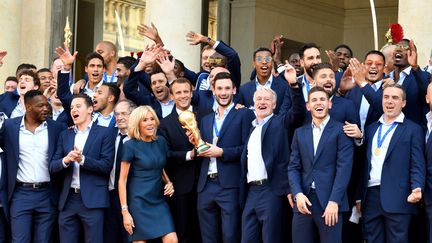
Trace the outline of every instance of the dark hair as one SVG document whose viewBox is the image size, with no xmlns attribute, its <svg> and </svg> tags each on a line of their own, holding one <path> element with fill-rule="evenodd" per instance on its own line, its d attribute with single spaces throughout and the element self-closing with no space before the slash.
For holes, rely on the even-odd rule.
<svg viewBox="0 0 432 243">
<path fill-rule="evenodd" d="M 149 76 L 150 80 L 152 76 L 156 74 L 162 73 L 166 77 L 165 73 L 163 71 L 157 63 L 156 62 L 154 66 L 153 64 L 153 68 L 152 71 Z M 166 85 L 169 86 L 169 83 L 167 79 Z M 151 83 L 150 84 L 151 86 Z"/>
<path fill-rule="evenodd" d="M 92 52 L 88 54 L 87 55 L 85 59 L 85 66 L 89 66 L 88 65 L 90 61 L 90 60 L 95 59 L 100 59 L 102 61 L 104 68 L 105 66 L 103 57 L 98 53 L 96 52 Z"/>
<path fill-rule="evenodd" d="M 321 63 L 314 65 L 314 67 L 312 73 L 312 78 L 314 79 L 316 74 L 317 74 L 319 70 L 324 69 L 332 69 L 332 66 L 328 63 Z"/>
<path fill-rule="evenodd" d="M 330 95 L 324 88 L 319 86 L 314 86 L 316 87 L 311 88 L 308 95 L 308 100 L 310 100 L 310 95 L 317 92 L 322 92 L 326 94 L 327 99 L 330 99 Z"/>
<path fill-rule="evenodd" d="M 22 70 L 26 70 L 37 69 L 35 65 L 28 63 L 21 63 L 17 68 L 15 73 L 18 77 L 18 73 L 22 71 Z"/>
<path fill-rule="evenodd" d="M 183 62 L 177 59 L 175 59 L 175 63 L 179 66 L 180 72 L 184 72 L 185 71 L 185 67 Z"/>
<path fill-rule="evenodd" d="M 127 56 L 123 57 L 120 57 L 117 62 L 119 64 L 123 64 L 127 69 L 131 69 L 130 68 L 136 61 L 137 60 L 133 57 Z"/>
<path fill-rule="evenodd" d="M 169 87 L 170 93 L 173 94 L 173 90 L 172 89 L 174 88 L 172 88 L 174 84 L 189 84 L 191 93 L 193 91 L 193 87 L 191 83 L 188 79 L 181 77 L 182 78 L 177 78 L 177 79 L 173 81 Z"/>
<path fill-rule="evenodd" d="M 34 97 L 39 96 L 44 94 L 41 91 L 37 90 L 30 90 L 28 91 L 24 94 L 24 104 L 28 104 L 28 102 L 30 102 Z"/>
<path fill-rule="evenodd" d="M 44 72 L 52 72 L 47 68 L 43 68 L 39 69 L 36 73 L 37 74 Z"/>
<path fill-rule="evenodd" d="M 72 100 L 79 98 L 80 98 L 84 99 L 84 103 L 85 103 L 87 107 L 89 107 L 93 105 L 93 103 L 91 99 L 87 94 L 83 93 L 77 93 L 79 94 L 74 94 L 72 98 Z"/>
<path fill-rule="evenodd" d="M 308 49 L 315 48 L 319 50 L 321 49 L 314 43 L 308 43 L 304 45 L 303 45 L 298 52 L 300 56 L 300 57 L 302 60 L 304 56 L 304 52 Z"/>
<path fill-rule="evenodd" d="M 270 52 L 268 53 L 272 54 L 271 50 L 269 48 L 265 47 L 260 47 L 256 49 L 253 54 L 253 59 L 255 59 L 257 53 L 260 52 L 264 51 L 266 52 Z"/>
<path fill-rule="evenodd" d="M 396 83 L 394 84 L 390 84 L 384 87 L 383 90 L 387 89 L 388 88 L 397 88 L 401 90 L 402 90 L 402 100 L 406 100 L 406 92 L 405 88 L 401 85 Z"/>
<path fill-rule="evenodd" d="M 216 81 L 219 80 L 223 79 L 227 79 L 231 80 L 233 87 L 235 87 L 235 84 L 230 73 L 226 72 L 221 72 L 217 74 L 216 74 L 214 78 L 213 79 L 213 87 L 215 87 Z"/>
<path fill-rule="evenodd" d="M 30 69 L 26 69 L 22 70 L 18 73 L 17 78 L 19 79 L 21 76 L 26 75 L 31 76 L 33 78 L 34 84 L 34 85 L 39 87 L 40 85 L 40 81 L 37 75 Z"/>
<path fill-rule="evenodd" d="M 364 59 L 366 60 L 369 55 L 377 55 L 381 56 L 385 64 L 386 60 L 386 59 L 383 53 L 379 51 L 375 50 L 370 50 L 372 51 L 367 52 Z"/>
<path fill-rule="evenodd" d="M 10 81 L 12 81 L 18 83 L 18 81 L 16 77 L 14 76 L 10 76 L 6 78 L 5 82 Z"/>
<path fill-rule="evenodd" d="M 295 53 L 290 54 L 288 58 L 289 59 L 291 59 L 292 56 L 297 55 L 300 57 L 300 54 L 297 52 L 293 52 Z"/>
<path fill-rule="evenodd" d="M 340 48 L 344 48 L 348 50 L 349 51 L 351 59 L 353 56 L 353 52 L 351 48 L 347 45 L 345 44 L 340 44 L 342 45 L 338 45 L 334 50 L 335 52 Z"/>
<path fill-rule="evenodd" d="M 114 83 L 103 83 L 102 86 L 104 86 L 108 87 L 108 94 L 114 96 L 114 105 L 118 102 L 120 95 L 121 92 L 119 87 Z"/>
</svg>

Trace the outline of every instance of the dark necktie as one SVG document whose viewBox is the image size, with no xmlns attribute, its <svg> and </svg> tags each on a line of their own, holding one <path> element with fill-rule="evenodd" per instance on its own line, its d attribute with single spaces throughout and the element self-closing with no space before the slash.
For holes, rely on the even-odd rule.
<svg viewBox="0 0 432 243">
<path fill-rule="evenodd" d="M 121 165 L 122 152 L 123 142 L 124 138 L 128 135 L 123 135 L 119 133 L 118 136 L 120 136 L 120 140 L 118 145 L 117 152 L 116 160 L 115 171 L 114 186 L 117 190 L 118 186 L 118 182 Z"/>
</svg>

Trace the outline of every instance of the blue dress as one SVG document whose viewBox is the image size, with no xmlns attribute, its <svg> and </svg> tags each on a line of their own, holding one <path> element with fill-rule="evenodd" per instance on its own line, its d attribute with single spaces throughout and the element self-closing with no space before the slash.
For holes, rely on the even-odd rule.
<svg viewBox="0 0 432 243">
<path fill-rule="evenodd" d="M 148 142 L 140 141 L 133 139 L 126 141 L 123 147 L 122 161 L 126 161 L 131 163 L 127 184 L 127 200 L 130 213 L 134 221 L 135 227 L 132 234 L 129 238 L 134 241 L 152 239 L 160 237 L 171 232 L 175 232 L 173 220 L 168 206 L 163 195 L 163 191 L 162 170 L 166 163 L 167 145 L 166 140 L 160 135 L 156 141 Z"/>
</svg>

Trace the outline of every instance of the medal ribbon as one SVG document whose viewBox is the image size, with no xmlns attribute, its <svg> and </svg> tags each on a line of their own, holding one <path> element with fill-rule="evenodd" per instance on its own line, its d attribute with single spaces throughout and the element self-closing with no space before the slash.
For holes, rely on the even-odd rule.
<svg viewBox="0 0 432 243">
<path fill-rule="evenodd" d="M 383 137 L 381 137 L 382 127 L 383 124 L 380 124 L 378 131 L 377 142 L 377 148 L 381 148 L 381 147 L 383 143 L 383 142 L 388 134 L 397 126 L 397 122 L 393 122 L 393 124 L 391 126 L 386 132 Z"/>
<path fill-rule="evenodd" d="M 213 126 L 214 132 L 216 136 L 216 144 L 217 142 L 217 141 L 219 137 L 220 132 L 218 128 L 217 129 L 216 119 L 216 115 L 214 119 Z M 223 122 L 226 120 L 224 119 L 221 125 L 221 129 L 223 125 Z"/>
</svg>

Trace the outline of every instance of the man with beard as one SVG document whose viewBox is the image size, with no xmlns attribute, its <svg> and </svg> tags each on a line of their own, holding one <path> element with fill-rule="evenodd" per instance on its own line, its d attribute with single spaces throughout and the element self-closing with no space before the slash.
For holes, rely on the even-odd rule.
<svg viewBox="0 0 432 243">
<path fill-rule="evenodd" d="M 289 64 L 295 68 L 296 72 L 296 76 L 298 77 L 302 75 L 303 75 L 304 71 L 300 64 L 300 54 L 296 52 L 291 54 L 288 59 Z"/>
<path fill-rule="evenodd" d="M 101 126 L 113 128 L 116 124 L 116 120 L 114 114 L 114 107 L 119 99 L 120 94 L 120 90 L 116 84 L 108 83 L 103 83 L 100 87 L 95 94 L 93 98 L 93 105 L 94 111 L 93 122 Z"/>
<path fill-rule="evenodd" d="M 1 146 L 6 153 L 7 162 L 6 166 L 7 170 L 7 180 L 8 201 L 10 208 L 11 229 L 13 242 L 50 242 L 51 233 L 55 223 L 57 214 L 56 206 L 58 202 L 58 183 L 57 178 L 49 173 L 49 162 L 53 156 L 56 148 L 59 135 L 67 127 L 63 124 L 58 123 L 46 118 L 48 117 L 49 105 L 46 97 L 39 90 L 29 90 L 24 96 L 24 100 L 26 111 L 24 116 L 6 120 L 0 132 L 0 140 Z"/>
<path fill-rule="evenodd" d="M 330 64 L 328 63 L 321 63 L 316 65 L 314 69 L 312 75 L 314 86 L 322 87 L 325 91 L 329 93 L 332 105 L 329 111 L 329 115 L 336 121 L 343 123 L 347 123 L 354 124 L 360 127 L 360 119 L 353 102 L 345 98 L 336 96 L 336 85 L 335 74 Z M 311 121 L 311 117 L 307 116 L 305 124 L 309 124 Z"/>
<path fill-rule="evenodd" d="M 249 82 L 241 86 L 239 94 L 239 103 L 250 109 L 254 110 L 254 105 L 253 96 L 258 87 L 263 87 L 270 88 L 275 91 L 278 97 L 276 107 L 274 111 L 276 115 L 279 113 L 279 109 L 283 102 L 285 93 L 288 88 L 287 82 L 285 81 L 283 77 L 275 77 L 272 75 L 273 65 L 273 58 L 270 49 L 261 47 L 254 51 L 253 56 L 253 65 L 256 72 L 256 77 Z"/>
<path fill-rule="evenodd" d="M 179 115 L 184 111 L 190 111 L 194 113 L 196 117 L 196 121 L 200 124 L 201 118 L 206 115 L 213 112 L 211 109 L 203 110 L 196 106 L 192 106 L 191 103 L 193 88 L 192 84 L 185 78 L 179 78 L 172 83 L 170 87 L 170 93 L 175 103 L 175 107 L 170 114 L 162 120 L 159 129 L 161 135 L 165 137 L 168 143 L 168 147 L 167 162 L 165 170 L 170 179 L 176 186 L 175 193 L 168 201 L 174 221 L 179 242 L 188 243 L 196 243 L 201 242 L 198 222 L 197 207 L 197 199 L 196 186 L 199 173 L 199 164 L 194 147 L 189 141 L 183 128 L 179 121 Z"/>
<path fill-rule="evenodd" d="M 346 192 L 351 172 L 353 157 L 353 141 L 345 135 L 342 128 L 343 124 L 332 119 L 328 112 L 331 106 L 330 96 L 322 87 L 315 87 L 310 90 L 306 105 L 312 116 L 312 122 L 296 130 L 292 141 L 290 162 L 288 166 L 288 175 L 291 191 L 295 198 L 292 233 L 294 243 L 307 242 L 314 242 L 318 237 L 321 243 L 342 243 L 342 212 L 349 211 L 348 201 Z"/>
<path fill-rule="evenodd" d="M 344 44 L 341 44 L 334 49 L 334 51 L 336 55 L 339 59 L 339 67 L 343 73 L 346 70 L 349 64 L 349 60 L 353 57 L 353 53 L 350 47 Z"/>
<path fill-rule="evenodd" d="M 412 40 L 403 39 L 397 44 L 393 55 L 395 70 L 388 75 L 398 84 L 403 86 L 406 91 L 406 105 L 403 110 L 403 111 L 407 118 L 423 126 L 426 126 L 426 120 L 424 114 L 427 109 L 427 106 L 424 98 L 427 92 L 427 87 L 429 83 L 429 77 L 427 76 L 427 72 L 422 71 L 417 62 L 417 50 Z"/>
<path fill-rule="evenodd" d="M 312 74 L 314 66 L 322 62 L 321 57 L 320 50 L 318 46 L 314 43 L 309 43 L 302 46 L 302 47 L 300 51 L 300 63 L 304 70 L 304 74 L 302 76 L 298 77 L 298 81 L 302 86 L 302 90 L 305 102 L 307 102 L 308 93 L 313 86 L 313 81 Z"/>
<path fill-rule="evenodd" d="M 104 61 L 104 67 L 105 67 L 102 79 L 104 83 L 116 83 L 117 81 L 116 69 L 117 67 L 116 59 L 117 51 L 116 47 L 112 42 L 108 41 L 102 41 L 97 44 L 94 51 L 102 56 Z"/>
<path fill-rule="evenodd" d="M 202 138 L 211 147 L 207 150 L 197 155 L 203 158 L 197 186 L 198 196 L 198 213 L 201 232 L 203 242 L 240 242 L 240 219 L 239 196 L 240 159 L 254 116 L 250 110 L 245 108 L 239 109 L 234 109 L 233 97 L 236 92 L 235 85 L 229 73 L 223 72 L 217 74 L 214 79 L 213 85 L 213 92 L 216 98 L 218 105 L 216 112 L 208 115 L 202 119 L 200 127 Z M 189 136 L 191 143 L 195 144 L 192 136 Z"/>
</svg>

